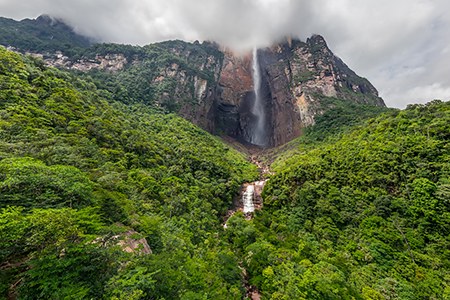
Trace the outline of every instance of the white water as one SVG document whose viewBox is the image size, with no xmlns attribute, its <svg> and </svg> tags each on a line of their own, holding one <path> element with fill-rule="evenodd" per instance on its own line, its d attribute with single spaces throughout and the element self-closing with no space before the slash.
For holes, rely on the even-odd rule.
<svg viewBox="0 0 450 300">
<path fill-rule="evenodd" d="M 260 69 L 256 47 L 253 50 L 252 73 L 253 79 L 255 100 L 252 109 L 252 114 L 256 117 L 256 122 L 251 132 L 250 142 L 256 145 L 263 146 L 267 145 L 265 130 L 265 116 L 264 105 L 263 100 L 260 94 L 261 90 L 261 76 Z"/>
<path fill-rule="evenodd" d="M 242 198 L 243 204 L 243 210 L 244 214 L 247 213 L 254 212 L 255 210 L 254 203 L 253 201 L 255 189 L 254 185 L 251 184 L 247 186 L 246 190 L 243 194 Z"/>
</svg>

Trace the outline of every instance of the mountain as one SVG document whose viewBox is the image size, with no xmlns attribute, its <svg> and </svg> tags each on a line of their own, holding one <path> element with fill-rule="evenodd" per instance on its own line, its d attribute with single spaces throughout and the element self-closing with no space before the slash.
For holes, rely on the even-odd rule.
<svg viewBox="0 0 450 300">
<path fill-rule="evenodd" d="M 450 245 L 450 103 L 436 100 L 425 105 L 411 105 L 403 111 L 395 111 L 370 120 L 333 141 L 312 145 L 305 140 L 295 148 L 280 156 L 272 166 L 273 175 L 264 189 L 264 208 L 253 225 L 259 233 L 256 242 L 241 245 L 245 257 L 251 257 L 247 270 L 252 270 L 250 276 L 268 299 L 281 295 L 289 299 L 443 299 L 450 297 L 450 258 L 448 249 Z"/>
<path fill-rule="evenodd" d="M 304 42 L 289 39 L 276 45 L 239 56 L 213 43 L 170 41 L 140 47 L 112 44 L 87 44 L 65 50 L 56 42 L 44 50 L 0 48 L 0 299 L 358 299 L 449 299 L 450 295 L 450 102 L 435 100 L 425 105 L 409 105 L 405 110 L 387 109 L 373 86 L 352 71 L 332 53 L 321 36 L 315 35 Z M 50 27 L 54 20 L 44 18 Z"/>
<path fill-rule="evenodd" d="M 213 43 L 188 43 L 181 41 L 171 41 L 140 47 L 110 44 L 97 44 L 87 48 L 87 43 L 68 52 L 64 48 L 53 51 L 34 51 L 34 55 L 40 56 L 49 65 L 61 68 L 80 71 L 95 78 L 100 88 L 108 90 L 115 95 L 116 99 L 126 103 L 141 102 L 173 112 L 213 133 L 227 135 L 243 142 L 251 143 L 258 117 L 251 110 L 255 101 L 253 73 L 254 60 L 260 70 L 262 114 L 265 121 L 263 137 L 265 147 L 279 146 L 299 136 L 304 128 L 315 123 L 316 117 L 335 107 L 337 102 L 341 101 L 369 106 L 385 107 L 383 100 L 378 96 L 378 92 L 368 80 L 358 76 L 329 49 L 323 37 L 315 34 L 305 42 L 289 39 L 266 49 L 258 49 L 255 56 L 250 53 L 239 56 Z M 49 17 L 41 17 L 34 21 L 37 24 L 43 23 Z M 23 49 L 20 42 L 8 44 L 18 49 Z M 67 28 L 63 26 L 61 33 L 67 34 Z"/>
<path fill-rule="evenodd" d="M 40 60 L 22 56 L 0 47 L 0 237 L 0 299 L 31 298 L 61 299 L 65 298 L 88 299 L 135 299 L 158 294 L 158 299 L 197 298 L 206 294 L 208 298 L 225 299 L 230 295 L 241 299 L 243 291 L 237 257 L 227 249 L 228 241 L 217 238 L 216 234 L 222 230 L 222 220 L 242 182 L 257 179 L 256 167 L 245 160 L 245 156 L 198 127 L 175 115 L 159 113 L 142 104 L 128 105 L 107 98 L 108 94 L 96 89 L 94 83 L 55 69 L 45 67 Z M 138 274 L 140 284 L 132 280 Z"/>
<path fill-rule="evenodd" d="M 68 53 L 73 53 L 82 48 L 87 48 L 92 44 L 92 40 L 88 38 L 78 34 L 62 20 L 46 15 L 42 15 L 36 19 L 25 19 L 21 21 L 0 17 L 0 45 L 13 47 L 25 52 L 49 52 L 62 51 Z"/>
<path fill-rule="evenodd" d="M 249 119 L 251 124 L 251 113 L 248 108 L 252 106 L 253 86 L 251 60 L 256 58 L 261 72 L 261 95 L 266 116 L 267 125 L 265 129 L 268 141 L 268 146 L 277 146 L 285 143 L 299 136 L 304 128 L 315 123 L 316 116 L 321 115 L 329 109 L 336 106 L 332 103 L 338 99 L 350 104 L 354 103 L 371 106 L 385 107 L 383 100 L 379 97 L 376 89 L 365 79 L 358 76 L 352 71 L 337 57 L 329 49 L 323 37 L 316 35 L 303 42 L 296 40 L 291 40 L 263 49 L 259 49 L 254 57 L 237 58 L 231 52 L 226 52 L 219 84 L 222 91 L 217 102 L 218 107 L 217 114 L 219 121 L 219 128 L 232 136 L 236 136 L 248 141 L 250 136 Z"/>
</svg>

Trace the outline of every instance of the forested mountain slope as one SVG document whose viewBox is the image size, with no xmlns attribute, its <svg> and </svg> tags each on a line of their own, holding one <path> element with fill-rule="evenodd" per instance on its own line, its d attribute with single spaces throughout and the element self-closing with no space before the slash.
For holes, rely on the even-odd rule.
<svg viewBox="0 0 450 300">
<path fill-rule="evenodd" d="M 241 184 L 258 178 L 256 166 L 248 163 L 243 155 L 188 121 L 168 112 L 174 111 L 204 127 L 215 126 L 210 116 L 221 110 L 233 124 L 239 103 L 229 103 L 219 96 L 251 98 L 253 88 L 249 69 L 244 77 L 234 76 L 250 65 L 250 60 L 223 55 L 213 43 L 201 45 L 175 41 L 140 47 L 105 44 L 84 48 L 86 61 L 108 67 L 109 60 L 124 68 L 119 70 L 97 69 L 69 72 L 47 67 L 44 61 L 0 49 L 0 298 L 23 299 L 244 299 L 248 288 L 258 290 L 264 299 L 449 299 L 450 293 L 450 103 L 436 100 L 426 105 L 412 105 L 404 110 L 393 110 L 361 101 L 350 101 L 362 91 L 351 85 L 330 93 L 343 77 L 333 71 L 340 61 L 324 64 L 334 57 L 316 35 L 322 47 L 311 47 L 319 57 L 308 56 L 309 46 L 299 42 L 295 58 L 298 73 L 285 77 L 299 86 L 296 105 L 302 109 L 306 86 L 321 106 L 314 118 L 315 125 L 301 129 L 303 136 L 280 148 L 271 149 L 272 173 L 263 193 L 263 208 L 249 220 L 240 211 L 233 214 L 223 228 L 221 223 Z M 297 76 L 305 69 L 299 60 L 302 53 L 325 69 L 308 77 Z M 269 70 L 283 70 L 279 64 L 271 64 Z M 222 67 L 226 71 L 225 82 L 220 83 Z M 328 93 L 318 94 L 316 87 L 322 87 Z M 234 90 L 237 81 L 243 90 Z M 351 96 L 344 100 L 341 91 Z M 291 45 L 283 45 L 288 54 Z"/>
<path fill-rule="evenodd" d="M 28 299 L 90 299 L 94 298 L 133 299 L 201 299 L 241 299 L 243 291 L 237 260 L 225 240 L 216 238 L 221 227 L 221 219 L 242 181 L 256 178 L 256 168 L 245 161 L 244 157 L 209 134 L 177 116 L 157 113 L 142 105 L 128 106 L 111 100 L 108 92 L 97 90 L 92 82 L 81 80 L 65 72 L 43 66 L 42 62 L 23 57 L 0 47 L 0 237 L 0 295 Z"/>
<path fill-rule="evenodd" d="M 433 101 L 425 105 L 410 105 L 407 109 L 384 114 L 335 139 L 298 145 L 280 157 L 272 166 L 275 174 L 268 182 L 264 191 L 264 208 L 251 223 L 246 225 L 245 232 L 250 232 L 249 237 L 240 241 L 236 250 L 244 257 L 245 265 L 250 275 L 250 282 L 258 287 L 265 299 L 448 299 L 450 295 L 450 102 Z"/>
<path fill-rule="evenodd" d="M 60 19 L 54 18 L 48 15 L 42 15 L 35 19 L 26 19 L 19 21 L 2 17 L 0 17 L 0 45 L 11 46 L 22 51 L 40 52 L 38 53 L 61 51 L 68 55 L 73 55 L 90 46 L 92 42 L 92 40 L 84 36 L 75 33 L 74 30 Z"/>
</svg>

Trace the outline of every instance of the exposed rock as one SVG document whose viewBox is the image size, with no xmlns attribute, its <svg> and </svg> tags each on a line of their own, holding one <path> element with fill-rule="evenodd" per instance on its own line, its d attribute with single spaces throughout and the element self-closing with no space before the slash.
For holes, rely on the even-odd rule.
<svg viewBox="0 0 450 300">
<path fill-rule="evenodd" d="M 138 233 L 132 230 L 131 230 L 119 235 L 112 237 L 113 241 L 114 239 L 118 240 L 117 244 L 121 247 L 123 251 L 130 253 L 151 254 L 152 254 L 152 251 L 146 239 L 144 238 L 137 238 L 134 236 L 139 234 Z"/>
<path fill-rule="evenodd" d="M 157 101 L 168 103 L 175 108 L 173 110 L 186 119 L 210 132 L 214 132 L 216 127 L 215 114 L 215 106 L 218 88 L 217 81 L 220 77 L 221 63 L 223 62 L 214 55 L 202 56 L 186 49 L 178 48 L 173 50 L 175 54 L 181 56 L 190 64 L 188 68 L 180 66 L 176 63 L 172 63 L 169 67 L 161 70 L 160 74 L 153 82 L 153 86 L 166 84 L 173 85 L 167 94 L 159 95 L 160 99 Z M 199 70 L 192 73 L 192 69 Z M 205 75 L 210 73 L 210 78 Z"/>
<path fill-rule="evenodd" d="M 266 120 L 270 125 L 268 131 L 270 138 L 268 145 L 277 146 L 285 143 L 300 135 L 304 127 L 314 124 L 316 116 L 323 113 L 324 109 L 319 96 L 334 97 L 354 102 L 373 105 L 384 106 L 383 100 L 379 98 L 377 90 L 365 79 L 358 76 L 333 54 L 322 37 L 318 35 L 314 35 L 305 42 L 289 39 L 285 42 L 271 47 L 259 50 L 258 54 L 262 77 L 261 94 L 265 102 Z M 248 124 L 251 117 L 248 113 L 253 102 L 250 54 L 238 58 L 229 52 L 225 52 L 225 58 L 219 84 L 222 89 L 218 102 L 216 116 L 217 127 L 226 134 L 247 141 Z"/>
<path fill-rule="evenodd" d="M 245 136 L 246 129 L 245 126 L 249 117 L 250 108 L 253 100 L 252 98 L 253 94 L 252 61 L 251 54 L 243 56 L 236 56 L 230 51 L 224 50 L 224 57 L 223 66 L 221 70 L 218 84 L 219 86 L 219 92 L 216 101 L 216 120 L 217 128 L 227 135 L 238 138 Z"/>
<path fill-rule="evenodd" d="M 231 104 L 239 105 L 242 101 L 244 95 L 253 91 L 252 67 L 251 68 L 252 58 L 250 53 L 244 56 L 236 56 L 230 51 L 224 50 L 224 57 L 223 66 L 220 73 L 219 84 L 223 90 L 222 95 L 224 99 Z"/>
<path fill-rule="evenodd" d="M 227 213 L 224 217 L 224 222 L 223 224 L 224 228 L 227 228 L 227 223 L 228 219 L 238 211 L 242 211 L 246 219 L 248 220 L 252 219 L 254 211 L 262 209 L 263 203 L 262 192 L 265 185 L 268 179 L 247 183 L 244 183 L 241 187 L 240 193 L 235 198 L 233 202 L 233 206 Z"/>
<path fill-rule="evenodd" d="M 147 254 L 152 254 L 152 251 L 146 239 L 140 236 L 135 230 L 129 230 L 112 236 L 104 236 L 96 239 L 91 243 L 97 244 L 101 244 L 103 247 L 108 246 L 119 246 L 123 251 L 128 253 Z M 63 249 L 60 255 L 65 255 L 65 250 Z"/>
<path fill-rule="evenodd" d="M 194 91 L 196 99 L 200 102 L 199 103 L 207 96 L 206 92 L 208 84 L 207 80 L 195 76 L 194 79 L 194 85 L 195 91 Z"/>
<path fill-rule="evenodd" d="M 63 68 L 77 70 L 86 72 L 94 69 L 115 72 L 119 71 L 123 69 L 127 63 L 126 57 L 122 54 L 108 54 L 104 56 L 96 55 L 95 59 L 90 60 L 86 59 L 82 59 L 73 61 L 68 57 L 64 55 L 59 50 L 55 53 L 50 55 L 45 56 L 33 53 L 32 55 L 44 58 L 44 60 L 47 65 L 59 68 Z"/>
</svg>

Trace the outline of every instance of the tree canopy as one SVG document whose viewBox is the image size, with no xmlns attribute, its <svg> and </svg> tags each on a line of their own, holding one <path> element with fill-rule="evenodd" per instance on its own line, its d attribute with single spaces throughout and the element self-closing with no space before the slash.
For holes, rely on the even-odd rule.
<svg viewBox="0 0 450 300">
<path fill-rule="evenodd" d="M 81 76 L 45 66 L 42 61 L 0 48 L 0 298 L 37 299 L 244 299 L 246 292 L 244 283 L 255 287 L 265 299 L 449 299 L 450 293 L 450 103 L 436 100 L 424 105 L 410 105 L 404 110 L 389 110 L 350 104 L 328 97 L 330 107 L 302 137 L 277 151 L 270 178 L 263 192 L 263 208 L 249 221 L 239 211 L 228 219 L 226 230 L 221 223 L 242 183 L 258 179 L 257 167 L 249 163 L 244 156 L 222 141 L 183 119 L 153 105 L 153 93 L 144 94 L 149 103 L 121 100 L 113 89 L 118 78 Z M 132 85 L 122 86 L 129 93 Z"/>
<path fill-rule="evenodd" d="M 21 299 L 90 299 L 95 298 L 128 299 L 169 299 L 173 298 L 196 299 L 213 298 L 218 299 L 241 298 L 244 292 L 239 279 L 240 273 L 236 257 L 228 249 L 227 243 L 216 238 L 221 229 L 221 217 L 231 205 L 241 183 L 257 177 L 256 167 L 247 162 L 244 156 L 201 129 L 172 114 L 163 114 L 143 105 L 126 105 L 113 100 L 107 92 L 98 89 L 91 81 L 45 66 L 38 60 L 13 53 L 0 48 L 0 234 L 0 292 L 3 297 L 15 295 Z M 129 239 L 137 241 L 146 238 L 153 254 L 142 255 L 140 251 L 127 252 L 122 245 Z M 126 232 L 134 232 L 129 238 Z"/>
</svg>

